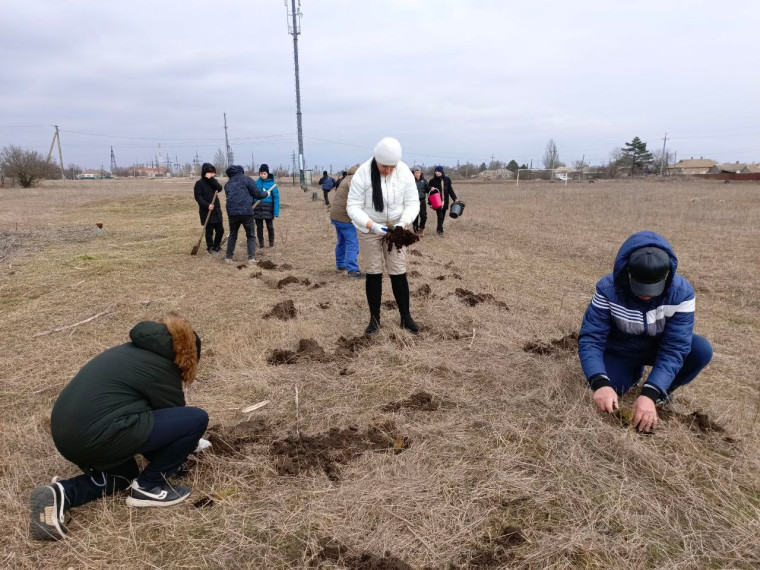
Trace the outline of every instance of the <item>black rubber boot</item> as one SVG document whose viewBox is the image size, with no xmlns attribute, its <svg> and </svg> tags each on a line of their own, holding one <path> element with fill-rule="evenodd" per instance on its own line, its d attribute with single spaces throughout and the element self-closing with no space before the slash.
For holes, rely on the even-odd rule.
<svg viewBox="0 0 760 570">
<path fill-rule="evenodd" d="M 414 334 L 417 334 L 419 330 L 418 326 L 411 317 L 409 308 L 410 302 L 410 295 L 408 282 L 406 273 L 403 274 L 390 276 L 393 292 L 401 317 L 400 326 L 408 330 Z"/>
<path fill-rule="evenodd" d="M 382 274 L 367 274 L 365 281 L 365 289 L 371 318 L 370 322 L 365 331 L 366 335 L 373 335 L 379 332 L 380 324 L 380 313 L 382 294 Z"/>
</svg>

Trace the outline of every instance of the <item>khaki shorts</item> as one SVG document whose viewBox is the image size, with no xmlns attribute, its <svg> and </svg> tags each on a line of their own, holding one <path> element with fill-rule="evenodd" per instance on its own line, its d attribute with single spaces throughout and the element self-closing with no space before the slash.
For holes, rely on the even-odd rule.
<svg viewBox="0 0 760 570">
<path fill-rule="evenodd" d="M 398 275 L 406 273 L 406 254 L 407 248 L 403 247 L 399 252 L 394 245 L 391 252 L 388 252 L 388 245 L 382 241 L 383 236 L 370 232 L 368 233 L 357 231 L 359 239 L 359 244 L 362 261 L 362 268 L 366 274 L 383 274 L 383 264 L 389 275 Z"/>
</svg>

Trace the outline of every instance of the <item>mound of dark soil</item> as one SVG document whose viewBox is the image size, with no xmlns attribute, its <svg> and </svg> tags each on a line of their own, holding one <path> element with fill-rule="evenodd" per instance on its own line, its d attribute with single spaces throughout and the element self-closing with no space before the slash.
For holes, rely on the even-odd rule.
<svg viewBox="0 0 760 570">
<path fill-rule="evenodd" d="M 335 356 L 353 356 L 363 349 L 368 347 L 371 345 L 372 341 L 371 337 L 365 335 L 348 338 L 342 335 L 338 340 L 338 346 L 335 351 Z"/>
<path fill-rule="evenodd" d="M 275 457 L 275 467 L 279 475 L 293 475 L 312 470 L 321 470 L 333 481 L 339 480 L 339 466 L 347 463 L 352 459 L 368 451 L 375 451 L 401 449 L 408 447 L 408 438 L 398 435 L 394 422 L 387 422 L 383 424 L 370 426 L 362 433 L 356 425 L 345 429 L 333 428 L 326 432 L 312 436 L 302 434 L 298 437 L 294 435 L 274 442 L 270 448 L 270 454 Z M 406 446 L 397 445 L 397 440 L 406 441 Z"/>
<path fill-rule="evenodd" d="M 453 273 L 452 276 L 454 279 L 461 280 L 463 279 L 462 276 L 457 273 Z"/>
<path fill-rule="evenodd" d="M 312 285 L 311 289 L 319 289 L 325 286 L 327 283 L 323 281 L 322 281 Z"/>
<path fill-rule="evenodd" d="M 297 351 L 297 355 L 299 359 L 308 359 L 320 361 L 327 361 L 330 357 L 315 339 L 300 339 Z"/>
<path fill-rule="evenodd" d="M 412 256 L 421 257 L 423 256 L 422 253 L 417 250 L 409 250 L 408 254 Z"/>
<path fill-rule="evenodd" d="M 271 310 L 262 317 L 263 319 L 275 318 L 286 321 L 293 319 L 298 315 L 293 300 L 285 300 L 273 306 Z"/>
<path fill-rule="evenodd" d="M 420 272 L 416 270 L 412 270 L 411 272 L 408 272 L 408 276 L 411 277 L 421 277 L 421 273 Z"/>
<path fill-rule="evenodd" d="M 250 276 L 250 278 L 261 278 L 263 275 L 264 274 L 260 271 L 253 273 Z"/>
<path fill-rule="evenodd" d="M 382 303 L 382 307 L 391 310 L 395 310 L 398 308 L 397 304 L 395 300 L 387 300 Z"/>
<path fill-rule="evenodd" d="M 399 252 L 404 246 L 409 246 L 419 241 L 419 237 L 413 232 L 404 228 L 399 227 L 397 228 L 389 228 L 387 232 L 383 237 L 383 241 L 387 244 L 388 253 L 392 251 L 394 245 Z"/>
<path fill-rule="evenodd" d="M 434 278 L 437 280 L 442 281 L 446 279 L 446 276 L 442 275 L 440 275 Z"/>
<path fill-rule="evenodd" d="M 398 401 L 393 401 L 381 407 L 382 411 L 397 411 L 402 408 L 425 411 L 435 411 L 441 406 L 441 399 L 423 391 L 420 391 L 413 394 L 406 399 Z"/>
<path fill-rule="evenodd" d="M 270 352 L 267 358 L 267 363 L 271 365 L 291 364 L 295 364 L 297 360 L 298 356 L 294 351 L 290 350 L 275 349 Z"/>
<path fill-rule="evenodd" d="M 504 302 L 496 300 L 494 296 L 488 293 L 476 294 L 472 291 L 461 288 L 455 288 L 455 294 L 462 299 L 462 301 L 471 306 L 475 306 L 484 302 L 489 302 L 505 310 L 509 310 L 509 308 Z"/>
<path fill-rule="evenodd" d="M 277 269 L 278 265 L 269 260 L 260 260 L 257 264 L 260 268 L 268 270 L 272 270 Z"/>
<path fill-rule="evenodd" d="M 271 442 L 272 427 L 265 418 L 256 418 L 238 424 L 229 428 L 224 428 L 219 424 L 209 427 L 206 438 L 213 444 L 209 451 L 215 455 L 228 456 L 234 456 L 241 455 L 248 444 L 261 443 L 267 443 Z"/>
<path fill-rule="evenodd" d="M 319 308 L 325 310 L 330 308 L 331 306 L 331 302 L 329 301 L 324 301 L 326 302 L 321 302 L 318 304 Z"/>
<path fill-rule="evenodd" d="M 241 263 L 243 264 L 239 264 L 236 266 L 238 270 L 246 269 L 244 268 L 248 267 L 248 265 L 247 263 Z"/>
<path fill-rule="evenodd" d="M 321 559 L 337 563 L 350 570 L 413 570 L 413 567 L 387 552 L 382 557 L 368 552 L 356 553 L 352 553 L 351 549 L 341 543 L 334 538 L 328 537 L 319 540 L 320 553 L 316 556 Z"/>
<path fill-rule="evenodd" d="M 538 341 L 530 341 L 523 346 L 523 351 L 533 354 L 560 356 L 567 353 L 573 353 L 577 351 L 578 341 L 578 333 L 574 332 L 559 339 L 552 340 L 549 344 Z"/>
<path fill-rule="evenodd" d="M 293 269 L 292 265 L 288 264 L 289 263 L 284 263 L 279 266 L 279 270 L 284 271 L 288 271 Z"/>
<path fill-rule="evenodd" d="M 413 294 L 413 296 L 418 297 L 422 297 L 426 298 L 431 296 L 431 289 L 429 285 L 428 284 L 424 284 L 418 288 Z"/>
<path fill-rule="evenodd" d="M 297 278 L 292 275 L 278 281 L 277 286 L 278 289 L 282 289 L 288 285 L 293 284 L 298 284 L 302 282 Z"/>
</svg>

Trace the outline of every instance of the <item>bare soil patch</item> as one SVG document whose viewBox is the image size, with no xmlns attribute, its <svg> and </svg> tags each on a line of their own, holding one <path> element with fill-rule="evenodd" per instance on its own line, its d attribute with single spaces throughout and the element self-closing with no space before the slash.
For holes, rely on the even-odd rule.
<svg viewBox="0 0 760 570">
<path fill-rule="evenodd" d="M 282 289 L 291 284 L 300 284 L 301 280 L 292 275 L 284 278 L 278 281 L 276 286 L 278 289 Z"/>
<path fill-rule="evenodd" d="M 273 306 L 271 310 L 262 317 L 264 319 L 276 318 L 285 321 L 296 318 L 297 314 L 297 310 L 294 304 L 293 300 L 288 299 Z"/>
<path fill-rule="evenodd" d="M 484 302 L 488 302 L 493 304 L 504 310 L 509 310 L 509 307 L 503 302 L 496 299 L 492 294 L 488 293 L 475 294 L 475 293 L 469 290 L 461 288 L 456 288 L 455 293 L 461 300 L 472 307 Z"/>
<path fill-rule="evenodd" d="M 208 429 L 206 437 L 213 445 L 208 451 L 216 455 L 227 456 L 236 456 L 244 454 L 245 449 L 249 444 L 260 443 L 269 443 L 272 438 L 272 425 L 264 418 L 256 418 L 239 423 L 227 429 L 219 424 L 213 425 Z"/>
<path fill-rule="evenodd" d="M 573 332 L 558 339 L 552 340 L 548 343 L 540 341 L 529 341 L 523 347 L 523 351 L 533 354 L 559 356 L 577 352 L 578 342 L 578 332 Z"/>
<path fill-rule="evenodd" d="M 327 536 L 319 541 L 320 550 L 317 556 L 319 559 L 337 563 L 349 570 L 414 570 L 413 567 L 402 560 L 394 556 L 389 552 L 385 552 L 382 556 L 366 552 L 355 553 L 349 548 L 335 539 Z"/>
<path fill-rule="evenodd" d="M 420 391 L 414 393 L 404 400 L 397 401 L 393 401 L 381 407 L 382 411 L 397 411 L 403 408 L 407 409 L 425 411 L 435 411 L 439 409 L 444 402 L 444 400 L 425 391 Z"/>
<path fill-rule="evenodd" d="M 417 270 L 413 270 L 409 272 L 408 271 L 408 276 L 411 277 L 418 278 L 416 277 L 420 277 L 423 275 Z"/>
<path fill-rule="evenodd" d="M 505 568 L 514 558 L 514 549 L 527 541 L 521 528 L 513 526 L 504 526 L 497 530 L 496 536 L 486 538 L 486 544 L 474 547 L 471 552 L 464 556 L 461 564 L 453 567 L 460 569 L 497 568 Z"/>
<path fill-rule="evenodd" d="M 269 260 L 260 260 L 257 264 L 260 268 L 268 270 L 273 270 L 277 269 L 278 265 Z"/>
<path fill-rule="evenodd" d="M 270 449 L 270 454 L 275 457 L 275 467 L 279 475 L 297 475 L 303 472 L 315 470 L 322 470 L 330 480 L 336 481 L 340 479 L 339 467 L 354 458 L 368 451 L 394 450 L 398 439 L 404 440 L 404 436 L 399 434 L 393 422 L 371 425 L 364 431 L 360 431 L 357 425 L 342 429 L 337 427 L 313 436 L 303 434 L 299 436 L 293 435 L 273 443 Z"/>
<path fill-rule="evenodd" d="M 421 257 L 424 255 L 419 251 L 417 250 L 409 250 L 408 253 L 410 256 Z"/>
<path fill-rule="evenodd" d="M 315 339 L 300 339 L 298 347 L 296 351 L 279 349 L 272 350 L 267 358 L 267 362 L 272 365 L 291 364 L 307 360 L 322 362 L 328 362 L 332 357 L 319 344 Z"/>
<path fill-rule="evenodd" d="M 429 298 L 432 292 L 430 285 L 426 284 L 422 284 L 412 295 L 416 297 Z"/>
<path fill-rule="evenodd" d="M 368 347 L 372 344 L 372 338 L 366 335 L 360 335 L 362 336 L 347 337 L 341 336 L 338 341 L 338 346 L 335 351 L 335 356 L 353 356 L 362 350 Z"/>
</svg>

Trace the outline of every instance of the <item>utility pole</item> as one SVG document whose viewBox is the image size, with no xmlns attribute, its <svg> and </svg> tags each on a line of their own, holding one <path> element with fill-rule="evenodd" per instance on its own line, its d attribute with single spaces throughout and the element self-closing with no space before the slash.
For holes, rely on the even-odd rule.
<svg viewBox="0 0 760 570">
<path fill-rule="evenodd" d="M 667 162 L 666 151 L 666 142 L 668 138 L 666 132 L 663 141 L 663 145 L 661 161 L 660 175 L 662 177 L 665 164 Z"/>
<path fill-rule="evenodd" d="M 226 115 L 226 111 L 224 114 L 224 125 L 225 137 L 226 153 L 227 167 L 231 166 L 234 161 L 234 155 L 230 146 L 228 136 L 227 122 Z"/>
<path fill-rule="evenodd" d="M 54 125 L 55 131 L 47 158 L 47 162 L 49 162 L 51 158 L 54 146 L 57 143 L 60 165 L 62 177 L 62 180 L 66 180 L 64 167 L 63 162 L 61 144 L 60 140 L 59 127 L 56 125 Z"/>
<path fill-rule="evenodd" d="M 112 145 L 111 147 L 110 153 L 111 157 L 111 161 L 110 170 L 113 175 L 117 167 L 114 151 Z"/>
<path fill-rule="evenodd" d="M 300 19 L 302 15 L 300 8 L 300 0 L 298 0 L 298 9 L 296 9 L 296 0 L 290 0 L 290 9 L 288 9 L 288 0 L 285 0 L 286 12 L 288 19 L 288 33 L 293 36 L 294 65 L 296 94 L 297 116 L 298 150 L 299 179 L 302 190 L 306 193 L 305 175 L 304 171 L 305 165 L 303 143 L 302 116 L 301 109 L 300 86 L 298 48 L 298 37 L 301 33 L 300 24 Z"/>
<path fill-rule="evenodd" d="M 251 154 L 251 165 L 252 173 L 255 174 L 256 172 L 254 158 L 253 151 Z"/>
<path fill-rule="evenodd" d="M 193 160 L 194 169 L 193 172 L 194 175 L 198 174 L 197 167 L 200 162 L 197 150 L 196 151 L 195 156 Z"/>
</svg>

